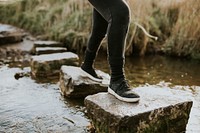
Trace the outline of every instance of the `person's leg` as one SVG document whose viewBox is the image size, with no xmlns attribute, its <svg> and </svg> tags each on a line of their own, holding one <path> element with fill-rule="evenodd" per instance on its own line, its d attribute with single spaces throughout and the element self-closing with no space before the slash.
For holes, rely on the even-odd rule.
<svg viewBox="0 0 200 133">
<path fill-rule="evenodd" d="M 108 24 L 106 20 L 94 9 L 93 12 L 93 23 L 91 35 L 88 41 L 87 48 L 85 54 L 84 62 L 81 67 L 82 69 L 91 75 L 96 78 L 100 78 L 96 73 L 93 67 L 93 64 L 102 40 L 105 36 L 107 29 Z"/>
<path fill-rule="evenodd" d="M 109 58 L 108 56 L 109 63 L 111 70 L 111 82 L 113 82 L 121 79 L 125 79 L 124 70 L 125 57 L 124 54 L 124 49 L 126 42 L 126 37 L 129 26 L 130 18 L 130 14 L 129 9 L 125 2 L 122 0 L 116 0 L 116 2 L 110 8 L 111 14 L 112 12 L 112 17 L 109 24 L 108 35 L 108 48 Z"/>
<path fill-rule="evenodd" d="M 107 35 L 108 39 L 108 59 L 111 71 L 111 79 L 110 84 L 108 88 L 108 92 L 112 94 L 118 98 L 119 99 L 128 102 L 136 102 L 139 100 L 139 96 L 129 90 L 130 88 L 126 80 L 125 81 L 124 68 L 125 59 L 124 52 L 125 42 L 130 20 L 130 14 L 129 9 L 125 1 L 121 0 L 89 0 L 90 2 L 94 7 L 104 18 L 108 23 Z"/>
<path fill-rule="evenodd" d="M 109 23 L 108 36 L 108 48 L 109 56 L 108 58 L 111 70 L 111 79 L 110 84 L 108 88 L 108 92 L 113 95 L 120 100 L 127 102 L 138 102 L 140 97 L 137 94 L 130 90 L 131 89 L 126 79 L 125 78 L 124 70 L 125 58 L 125 51 L 124 51 L 126 44 L 126 39 L 130 21 L 130 11 L 128 6 L 125 1 L 121 0 L 114 0 L 114 4 L 110 3 L 111 4 L 110 8 L 109 8 L 112 15 L 112 16 Z"/>
<path fill-rule="evenodd" d="M 124 51 L 126 35 L 128 30 L 129 24 L 130 15 L 129 13 L 129 9 L 126 3 L 122 0 L 89 0 L 89 1 L 94 7 L 104 18 L 108 23 L 108 31 L 107 35 L 108 39 L 108 59 L 111 70 L 111 82 L 114 81 L 116 81 L 120 79 L 125 79 L 124 72 Z"/>
</svg>

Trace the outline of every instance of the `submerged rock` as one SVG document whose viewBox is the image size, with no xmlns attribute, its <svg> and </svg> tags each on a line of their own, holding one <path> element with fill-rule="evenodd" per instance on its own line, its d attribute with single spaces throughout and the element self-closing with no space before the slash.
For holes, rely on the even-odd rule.
<svg viewBox="0 0 200 133">
<path fill-rule="evenodd" d="M 78 55 L 75 54 L 71 52 L 65 52 L 63 53 L 45 54 L 44 55 L 32 56 L 31 63 L 31 72 L 33 76 L 33 77 L 38 78 L 43 78 L 54 79 L 56 76 L 56 79 L 59 75 L 60 69 L 62 65 L 68 65 L 77 66 L 79 63 L 79 59 Z"/>
<path fill-rule="evenodd" d="M 35 49 L 35 53 L 36 55 L 47 54 L 58 53 L 67 52 L 67 48 L 61 47 L 36 47 Z"/>
<path fill-rule="evenodd" d="M 85 105 L 87 109 L 88 116 L 92 119 L 93 125 L 95 126 L 97 133 L 158 133 L 176 133 L 185 132 L 189 117 L 193 101 L 184 98 L 184 96 L 181 97 L 180 91 L 151 88 L 146 87 L 142 87 L 134 90 L 142 97 L 139 103 L 128 103 L 122 102 L 118 100 L 113 96 L 107 93 L 99 93 L 85 98 Z"/>
<path fill-rule="evenodd" d="M 88 95 L 94 94 L 100 92 L 107 91 L 107 87 L 109 82 L 109 75 L 99 70 L 96 71 L 98 75 L 102 77 L 103 79 L 101 82 L 97 81 L 94 80 L 89 77 L 88 76 L 84 71 L 82 71 L 80 67 L 67 66 L 63 66 L 61 67 L 60 78 L 60 88 L 62 95 L 69 97 L 84 97 Z"/>
</svg>

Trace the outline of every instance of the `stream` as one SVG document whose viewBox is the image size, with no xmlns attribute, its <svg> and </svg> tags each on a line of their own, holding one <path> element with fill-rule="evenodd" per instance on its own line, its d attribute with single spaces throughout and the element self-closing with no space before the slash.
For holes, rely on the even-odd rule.
<svg viewBox="0 0 200 133">
<path fill-rule="evenodd" d="M 30 56 L 28 52 L 20 52 L 20 50 L 26 51 L 31 48 L 31 40 L 24 40 L 23 42 L 15 44 L 5 45 L 0 45 L 1 53 L 6 53 L 0 57 L 0 133 L 24 133 L 47 132 L 87 133 L 91 122 L 85 114 L 86 110 L 84 106 L 84 99 L 67 99 L 60 94 L 59 85 L 59 81 L 51 81 L 47 82 L 37 81 L 31 78 L 30 73 L 30 65 L 29 67 Z M 187 126 L 187 133 L 199 133 L 200 131 L 200 89 L 200 62 L 195 60 L 182 59 L 157 55 L 153 56 L 141 57 L 127 57 L 125 68 L 126 76 L 130 81 L 130 85 L 134 87 L 142 86 L 166 88 L 182 90 L 186 92 L 193 97 L 194 101 L 188 125 Z M 109 69 L 107 61 L 107 57 L 105 53 L 100 52 L 95 63 L 95 67 L 105 72 L 109 73 Z M 82 61 L 83 55 L 79 55 Z M 23 73 L 23 77 L 19 75 Z"/>
</svg>

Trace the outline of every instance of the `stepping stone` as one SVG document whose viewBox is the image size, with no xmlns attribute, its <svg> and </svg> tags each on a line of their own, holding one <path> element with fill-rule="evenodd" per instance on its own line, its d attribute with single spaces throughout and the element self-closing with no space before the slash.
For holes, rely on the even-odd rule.
<svg viewBox="0 0 200 133">
<path fill-rule="evenodd" d="M 193 102 L 187 98 L 183 95 L 183 91 L 179 91 L 170 89 L 166 89 L 147 87 L 141 87 L 133 90 L 138 93 L 141 97 L 139 103 L 128 103 L 117 100 L 114 96 L 104 92 L 89 96 L 85 97 L 85 104 L 87 111 L 88 115 L 92 120 L 92 122 L 97 132 L 101 133 L 178 133 L 185 132 Z"/>
<path fill-rule="evenodd" d="M 51 41 L 34 41 L 34 47 L 64 47 L 64 44 L 60 43 L 61 42 Z"/>
<path fill-rule="evenodd" d="M 64 47 L 64 44 L 59 42 L 53 41 L 34 41 L 34 43 L 33 47 L 31 51 L 31 53 L 38 55 L 38 49 L 40 49 L 40 50 L 44 47 L 50 49 L 48 48 L 55 47 L 56 47 L 56 49 L 59 47 Z M 53 54 L 55 52 L 55 48 L 53 53 L 52 50 L 51 51 Z M 43 50 L 44 52 L 44 49 Z"/>
<path fill-rule="evenodd" d="M 97 74 L 103 78 L 103 80 L 101 81 L 95 81 L 95 79 L 93 79 L 79 67 L 69 66 L 63 66 L 61 67 L 60 78 L 60 86 L 61 94 L 67 97 L 75 98 L 76 97 L 83 97 L 100 92 L 104 92 L 107 91 L 107 87 L 109 82 L 109 75 L 99 70 L 96 70 Z"/>
<path fill-rule="evenodd" d="M 12 26 L 3 24 L 0 24 L 0 44 L 4 44 L 15 43 L 23 41 L 23 37 L 24 35 L 21 30 L 18 29 Z"/>
<path fill-rule="evenodd" d="M 13 43 L 22 42 L 23 40 L 23 35 L 19 33 L 18 34 L 14 34 L 2 35 L 0 32 L 0 44 L 6 44 Z"/>
<path fill-rule="evenodd" d="M 47 54 L 58 53 L 67 52 L 67 48 L 61 47 L 36 47 L 35 49 L 35 53 L 36 55 Z"/>
<path fill-rule="evenodd" d="M 32 55 L 31 64 L 31 71 L 34 78 L 43 78 L 54 79 L 58 77 L 60 72 L 60 69 L 62 65 L 68 65 L 77 66 L 79 64 L 79 60 L 78 55 L 75 54 L 71 52 L 66 52 L 62 53 L 46 54 L 43 55 L 33 56 Z"/>
</svg>

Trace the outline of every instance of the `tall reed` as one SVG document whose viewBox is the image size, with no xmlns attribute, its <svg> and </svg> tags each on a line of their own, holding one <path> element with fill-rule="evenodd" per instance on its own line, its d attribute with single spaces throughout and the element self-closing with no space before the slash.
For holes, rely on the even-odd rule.
<svg viewBox="0 0 200 133">
<path fill-rule="evenodd" d="M 126 55 L 138 54 L 142 56 L 149 53 L 164 53 L 179 56 L 185 56 L 200 59 L 200 35 L 199 37 L 200 30 L 200 26 L 199 22 L 200 18 L 200 0 L 188 0 L 190 1 L 182 0 L 150 0 L 146 1 L 136 0 L 127 0 L 131 10 L 131 17 L 132 17 L 129 31 L 127 39 Z M 0 22 L 12 24 L 18 26 L 27 30 L 41 39 L 49 39 L 58 40 L 66 43 L 71 50 L 80 51 L 85 47 L 91 28 L 91 14 L 92 9 L 90 5 L 87 1 L 79 0 L 50 0 L 46 1 L 38 0 L 23 0 L 14 4 L 4 5 L 6 4 L 0 5 Z M 157 41 L 149 38 L 136 24 L 136 23 L 140 24 L 148 33 L 158 37 Z"/>
<path fill-rule="evenodd" d="M 176 23 L 171 31 L 171 35 L 166 42 L 164 46 L 165 51 L 170 54 L 178 56 L 184 56 L 200 59 L 200 22 L 199 24 L 200 18 L 200 1 L 198 0 L 188 0 L 190 1 L 185 1 L 185 3 L 181 5 L 181 6 L 179 9 L 179 14 L 178 19 Z"/>
<path fill-rule="evenodd" d="M 81 50 L 81 47 L 85 47 L 88 36 L 91 23 L 90 18 L 91 20 L 91 10 L 90 6 L 87 1 L 79 0 L 56 0 L 58 1 L 52 0 L 45 1 L 39 0 L 23 0 L 23 1 L 16 3 L 5 5 L 0 5 L 0 22 L 5 23 L 16 25 L 29 31 L 40 39 L 57 40 L 65 42 L 70 49 L 75 50 Z"/>
</svg>

